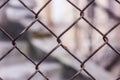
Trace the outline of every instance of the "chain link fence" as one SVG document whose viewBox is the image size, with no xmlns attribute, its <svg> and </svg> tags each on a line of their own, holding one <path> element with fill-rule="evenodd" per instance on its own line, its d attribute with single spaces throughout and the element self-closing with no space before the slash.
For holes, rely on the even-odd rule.
<svg viewBox="0 0 120 80">
<path fill-rule="evenodd" d="M 31 23 L 20 33 L 19 34 L 16 38 L 14 38 L 8 34 L 8 32 L 4 30 L 4 29 L 0 27 L 0 31 L 5 35 L 11 40 L 11 43 L 13 47 L 11 47 L 11 49 L 1 57 L 0 56 L 0 61 L 1 61 L 15 49 L 17 49 L 20 53 L 21 54 L 26 58 L 33 64 L 34 64 L 35 71 L 34 72 L 27 80 L 32 80 L 33 77 L 38 73 L 44 77 L 45 79 L 46 80 L 50 80 L 39 68 L 40 64 L 44 62 L 57 48 L 61 47 L 66 51 L 67 51 L 69 55 L 71 55 L 74 59 L 78 61 L 80 65 L 79 70 L 76 74 L 75 74 L 69 79 L 67 80 L 75 80 L 75 79 L 81 72 L 85 72 L 90 78 L 92 80 L 97 80 L 96 77 L 91 74 L 91 72 L 89 72 L 86 68 L 85 64 L 95 55 L 96 55 L 98 51 L 100 51 L 103 47 L 107 45 L 108 46 L 118 55 L 120 56 L 120 52 L 113 47 L 109 41 L 108 34 L 109 34 L 120 25 L 120 22 L 119 22 L 109 30 L 105 33 L 102 33 L 99 29 L 86 19 L 84 15 L 85 15 L 85 11 L 91 6 L 95 3 L 95 0 L 91 0 L 83 9 L 81 9 L 75 4 L 71 2 L 73 1 L 67 0 L 66 0 L 69 4 L 73 6 L 73 8 L 77 9 L 79 12 L 79 16 L 73 23 L 72 22 L 70 26 L 59 35 L 56 35 L 55 32 L 53 32 L 50 28 L 49 30 L 49 26 L 48 26 L 41 21 L 39 17 L 39 15 L 47 6 L 48 5 L 53 2 L 51 1 L 53 0 L 46 1 L 48 2 L 44 4 L 38 12 L 36 12 L 27 6 L 22 0 L 18 0 L 20 3 L 34 15 L 34 21 Z M 89 26 L 90 27 L 96 31 L 102 36 L 104 43 L 98 48 L 93 52 L 92 52 L 90 56 L 86 57 L 88 58 L 84 60 L 84 61 L 76 57 L 64 44 L 61 39 L 62 36 L 64 35 L 80 21 L 80 20 L 84 20 Z M 17 43 L 16 41 L 26 32 L 33 26 L 37 21 L 40 24 L 47 30 L 51 33 L 51 35 L 55 37 L 58 44 L 41 60 L 37 63 L 36 63 L 20 49 L 18 48 Z M 0 7 L 1 10 L 10 0 L 5 0 L 7 1 L 4 1 Z M 115 0 L 119 5 L 120 3 L 120 1 L 116 0 Z M 116 80 L 120 80 L 120 78 L 116 78 Z M 103 80 L 105 80 L 104 78 Z"/>
</svg>

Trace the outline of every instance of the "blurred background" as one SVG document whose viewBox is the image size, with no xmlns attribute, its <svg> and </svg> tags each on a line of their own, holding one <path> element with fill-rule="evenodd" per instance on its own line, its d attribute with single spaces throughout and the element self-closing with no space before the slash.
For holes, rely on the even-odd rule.
<svg viewBox="0 0 120 80">
<path fill-rule="evenodd" d="M 9 0 L 6 5 L 0 8 L 0 28 L 1 26 L 0 33 L 0 77 L 4 80 L 46 80 L 42 75 L 38 73 L 30 79 L 28 79 L 35 71 L 35 65 L 28 60 L 21 52 L 16 49 L 11 50 L 13 49 L 12 41 L 1 31 L 4 30 L 14 39 L 19 36 L 21 32 L 31 24 L 35 19 L 35 15 L 21 4 L 19 0 Z M 110 44 L 115 50 L 120 51 L 120 38 L 119 34 L 120 30 L 119 25 L 114 29 L 116 24 L 119 23 L 120 17 L 120 4 L 114 0 L 95 0 L 84 12 L 84 17 L 102 33 L 106 34 L 112 27 L 113 29 L 107 36 Z M 101 34 L 97 31 L 88 23 L 83 19 L 78 22 L 70 29 L 63 35 L 60 37 L 62 44 L 66 46 L 68 50 L 80 60 L 83 61 L 87 59 L 91 55 L 102 45 L 105 43 Z M 23 35 L 16 40 L 16 44 L 19 49 L 27 56 L 31 59 L 37 64 L 41 60 L 52 50 L 58 45 L 57 41 L 54 35 L 51 34 L 43 25 L 36 21 Z M 45 24 L 50 30 L 58 36 L 60 35 L 76 21 L 80 16 L 80 11 L 74 7 L 66 0 L 52 0 L 39 14 L 39 20 Z M 95 55 L 90 58 L 85 64 L 85 69 L 97 80 L 116 80 L 120 75 L 120 56 L 111 48 L 107 45 L 105 45 L 97 51 Z M 74 58 L 64 49 L 60 47 L 53 51 L 51 55 L 42 62 L 39 67 L 40 71 L 44 73 L 50 80 L 70 80 L 71 77 L 80 70 L 80 63 Z M 28 7 L 36 13 L 49 1 L 47 0 L 22 0 Z M 69 0 L 74 4 L 81 10 L 85 8 L 87 4 L 88 4 L 93 0 Z M 73 80 L 92 80 L 90 76 L 83 71 Z M 8 0 L 0 0 L 0 6 L 1 6 Z"/>
</svg>

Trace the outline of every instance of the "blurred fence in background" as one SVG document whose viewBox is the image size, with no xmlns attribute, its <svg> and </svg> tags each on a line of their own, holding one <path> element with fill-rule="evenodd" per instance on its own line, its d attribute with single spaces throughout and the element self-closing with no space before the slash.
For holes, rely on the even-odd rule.
<svg viewBox="0 0 120 80">
<path fill-rule="evenodd" d="M 67 56 L 65 55 L 61 56 L 63 52 L 60 49 L 57 53 L 56 52 L 57 56 L 53 56 L 57 59 L 63 64 L 67 65 L 73 68 L 77 71 L 75 74 L 71 73 L 71 77 L 66 80 L 120 80 L 120 47 L 119 42 L 120 44 L 120 38 L 119 34 L 120 30 L 119 28 L 120 22 L 119 23 L 120 17 L 120 1 L 118 0 L 104 0 L 106 1 L 100 0 L 58 0 L 37 0 L 33 1 L 29 0 L 1 0 L 0 3 L 0 31 L 4 36 L 8 38 L 10 42 L 8 42 L 11 45 L 9 50 L 7 52 L 6 49 L 2 53 L 1 49 L 0 61 L 2 64 L 2 60 L 8 56 L 9 55 L 13 55 L 11 51 L 16 50 L 22 55 L 29 61 L 33 64 L 33 68 L 35 69 L 31 75 L 27 75 L 27 80 L 30 80 L 39 73 L 45 80 L 53 80 L 55 79 L 53 78 L 57 76 L 53 76 L 52 75 L 53 79 L 51 79 L 46 75 L 42 72 L 40 68 L 42 63 L 50 56 L 59 48 L 61 48 L 65 51 L 67 52 Z M 36 62 L 27 54 L 22 49 L 18 47 L 18 42 L 20 38 L 24 36 L 28 31 L 30 36 L 30 37 L 28 41 L 33 41 L 32 44 L 38 48 L 39 48 L 43 50 L 48 53 Z M 26 27 L 20 30 L 16 30 L 18 34 L 9 32 L 10 28 L 7 30 L 4 29 L 3 25 L 4 24 L 8 24 L 4 26 L 9 26 L 11 25 L 6 23 L 8 22 L 6 21 L 10 20 L 14 22 L 16 21 Z M 38 43 L 44 35 L 48 37 L 52 35 L 52 39 L 48 39 L 45 43 L 43 38 L 43 42 Z M 78 79 L 75 77 L 78 77 L 81 73 L 86 75 L 89 79 Z M 7 43 L 6 41 L 4 45 L 2 41 L 1 45 L 2 45 L 0 49 Z M 40 40 L 36 40 L 35 38 L 40 36 Z M 34 57 L 34 52 L 30 52 Z M 16 10 L 11 10 L 12 8 L 16 8 Z M 5 78 L 0 75 L 0 77 L 4 79 Z M 51 42 L 51 45 L 49 45 L 49 42 Z M 78 62 L 74 62 L 73 59 L 76 61 Z M 53 47 L 51 49 L 51 46 L 55 46 Z M 23 44 L 24 46 L 25 48 L 25 44 Z M 40 80 L 42 79 L 38 79 L 36 80 Z M 7 61 L 6 64 L 8 64 Z M 20 24 L 15 24 L 18 25 Z M 68 71 L 69 73 L 69 68 Z M 12 79 L 7 79 L 10 80 Z"/>
</svg>

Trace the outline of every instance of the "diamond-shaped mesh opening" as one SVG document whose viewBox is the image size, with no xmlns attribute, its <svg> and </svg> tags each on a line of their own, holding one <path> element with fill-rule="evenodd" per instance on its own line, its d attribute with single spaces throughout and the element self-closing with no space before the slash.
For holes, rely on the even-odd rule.
<svg viewBox="0 0 120 80">
<path fill-rule="evenodd" d="M 11 79 L 9 80 L 14 79 L 12 80 L 16 79 L 14 80 L 18 79 L 17 80 L 21 79 L 25 80 L 23 79 L 27 79 L 27 77 L 28 77 L 34 72 L 34 68 L 31 67 L 35 67 L 31 62 L 22 55 L 19 53 L 20 52 L 15 49 L 13 50 L 5 57 L 4 58 L 1 62 L 0 64 L 1 70 L 0 68 L 1 73 L 0 74 L 1 74 L 1 78 L 6 79 Z M 28 68 L 25 68 L 26 67 Z"/>
<path fill-rule="evenodd" d="M 51 62 L 46 63 L 42 62 L 44 63 L 40 64 L 39 69 L 42 71 L 40 72 L 44 72 L 43 73 L 48 79 L 55 80 L 59 80 L 62 76 L 60 75 L 62 75 L 61 71 L 62 73 L 61 69 L 62 71 L 62 66 L 55 62 L 53 63 L 49 63 Z M 49 66 L 49 67 L 48 68 L 48 66 Z M 52 68 L 52 69 L 51 70 L 51 68 Z"/>
<path fill-rule="evenodd" d="M 53 66 L 53 71 L 50 72 L 54 74 L 52 75 L 57 74 L 59 74 L 60 73 L 64 80 L 64 78 L 65 78 L 69 79 L 71 76 L 75 74 L 75 72 L 78 72 L 75 70 L 76 69 L 79 69 L 80 64 L 77 60 L 72 57 L 73 55 L 75 58 L 74 54 L 72 54 L 65 51 L 67 50 L 65 50 L 61 47 L 60 47 L 54 51 L 48 58 L 51 56 L 54 57 L 53 61 L 55 62 L 56 66 Z M 74 67 L 75 69 L 72 69 L 73 67 L 69 67 L 70 65 L 74 65 Z M 61 66 L 58 66 L 58 64 L 60 61 Z M 44 64 L 43 62 L 41 65 L 38 66 L 40 66 Z M 49 60 L 49 61 L 51 60 L 47 59 L 45 60 Z M 48 66 L 50 64 L 49 62 Z M 56 71 L 54 71 L 55 68 Z M 52 79 L 52 78 L 53 77 L 49 78 Z M 70 54 L 72 55 L 69 55 Z M 52 64 L 51 65 L 52 67 Z M 41 70 L 42 72 L 42 69 Z"/>
</svg>

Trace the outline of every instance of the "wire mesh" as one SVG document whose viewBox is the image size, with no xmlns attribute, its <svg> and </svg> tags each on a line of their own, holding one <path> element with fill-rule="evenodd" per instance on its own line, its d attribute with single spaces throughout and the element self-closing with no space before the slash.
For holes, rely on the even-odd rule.
<svg viewBox="0 0 120 80">
<path fill-rule="evenodd" d="M 61 47 L 69 53 L 69 55 L 70 55 L 80 63 L 80 69 L 77 73 L 72 76 L 71 77 L 69 80 L 74 80 L 83 70 L 91 79 L 92 80 L 96 80 L 96 79 L 91 73 L 90 71 L 89 73 L 85 67 L 85 64 L 101 49 L 106 45 L 110 47 L 110 48 L 115 51 L 114 52 L 120 56 L 120 52 L 113 47 L 109 42 L 109 38 L 107 37 L 108 35 L 109 34 L 120 25 L 120 22 L 118 23 L 114 26 L 107 32 L 105 34 L 103 33 L 91 23 L 86 19 L 84 15 L 86 10 L 96 1 L 94 0 L 93 0 L 86 5 L 83 9 L 81 9 L 78 7 L 73 3 L 69 0 L 65 0 L 76 9 L 78 10 L 80 14 L 78 18 L 65 30 L 58 36 L 51 30 L 49 28 L 49 26 L 48 26 L 41 21 L 38 15 L 40 14 L 42 10 L 44 10 L 47 6 L 48 5 L 53 1 L 51 0 L 47 1 L 41 8 L 38 12 L 34 12 L 34 10 L 30 9 L 22 0 L 18 0 L 22 5 L 32 13 L 34 14 L 34 21 L 28 26 L 15 38 L 11 37 L 4 29 L 0 27 L 0 31 L 5 35 L 11 40 L 11 43 L 13 46 L 7 53 L 0 58 L 0 61 L 4 59 L 8 54 L 15 49 L 17 49 L 20 53 L 21 54 L 25 57 L 32 63 L 34 64 L 35 71 L 34 72 L 27 80 L 31 80 L 37 73 L 41 74 L 46 80 L 50 80 L 49 79 L 45 74 L 40 71 L 39 67 L 41 63 L 45 61 L 53 52 L 54 51 L 58 48 Z M 67 33 L 70 29 L 74 27 L 74 25 L 76 25 L 80 20 L 84 20 L 87 24 L 101 35 L 103 39 L 104 43 L 97 49 L 86 59 L 83 61 L 82 61 L 75 56 L 62 42 L 61 37 Z M 57 42 L 58 42 L 57 46 L 52 49 L 45 57 L 36 64 L 33 60 L 18 48 L 16 41 L 26 32 L 33 26 L 36 22 L 38 22 L 55 37 Z M 1 9 L 11 0 L 7 0 L 0 6 L 0 10 Z M 119 5 L 120 3 L 120 1 L 116 0 L 115 0 Z M 118 80 L 120 80 L 120 78 L 115 79 Z"/>
</svg>

